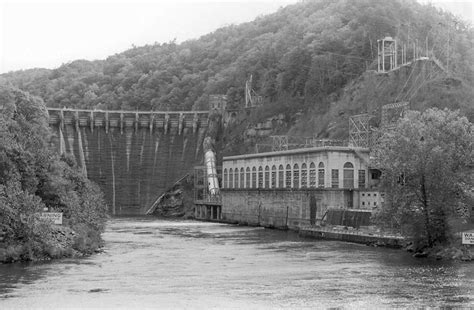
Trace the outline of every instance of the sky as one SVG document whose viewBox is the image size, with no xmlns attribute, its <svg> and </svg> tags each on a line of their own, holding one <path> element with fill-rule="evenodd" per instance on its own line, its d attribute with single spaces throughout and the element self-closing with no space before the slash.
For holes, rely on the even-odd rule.
<svg viewBox="0 0 474 310">
<path fill-rule="evenodd" d="M 32 68 L 56 68 L 62 64 L 78 59 L 85 59 L 89 60 L 104 59 L 111 55 L 127 50 L 133 46 L 168 42 L 175 39 L 178 43 L 190 39 L 194 39 L 227 25 L 250 21 L 261 15 L 273 13 L 281 7 L 298 2 L 298 0 L 134 0 L 61 0 L 0 0 L 0 73 L 16 70 Z M 473 2 L 469 0 L 418 0 L 422 2 L 430 2 L 453 12 L 474 24 Z"/>
</svg>

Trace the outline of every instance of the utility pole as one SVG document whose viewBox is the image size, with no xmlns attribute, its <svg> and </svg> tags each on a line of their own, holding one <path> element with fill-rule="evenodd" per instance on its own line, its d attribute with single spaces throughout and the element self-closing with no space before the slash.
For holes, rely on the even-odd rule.
<svg viewBox="0 0 474 310">
<path fill-rule="evenodd" d="M 450 29 L 448 25 L 448 30 L 447 47 L 447 56 L 446 54 L 447 61 L 447 65 L 446 69 L 448 76 L 449 74 L 449 47 L 450 33 Z"/>
<path fill-rule="evenodd" d="M 245 106 L 246 108 L 251 107 L 253 107 L 252 92 L 251 94 L 252 84 L 252 76 L 251 74 L 249 80 L 246 81 L 245 86 Z"/>
<path fill-rule="evenodd" d="M 446 70 L 448 75 L 449 75 L 449 68 L 450 50 L 450 34 L 451 32 L 450 25 L 448 25 L 448 31 L 447 48 L 447 66 Z M 456 27 L 459 22 L 458 23 L 455 19 L 453 22 L 453 23 L 455 30 L 456 28 Z"/>
</svg>

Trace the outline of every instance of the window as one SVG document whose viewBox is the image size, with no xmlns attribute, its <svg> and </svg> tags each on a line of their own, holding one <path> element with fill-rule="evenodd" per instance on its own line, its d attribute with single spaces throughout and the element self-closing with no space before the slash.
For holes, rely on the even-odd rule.
<svg viewBox="0 0 474 310">
<path fill-rule="evenodd" d="M 284 169 L 283 165 L 280 165 L 278 169 L 278 187 L 283 188 L 284 186 Z"/>
<path fill-rule="evenodd" d="M 291 188 L 291 167 L 289 164 L 286 166 L 285 177 L 285 187 L 287 188 Z"/>
<path fill-rule="evenodd" d="M 244 178 L 245 174 L 244 176 L 244 168 L 241 168 L 240 171 L 240 188 L 244 188 L 245 179 Z"/>
<path fill-rule="evenodd" d="M 248 166 L 246 169 L 246 188 L 250 188 L 251 184 L 251 178 L 250 169 Z"/>
<path fill-rule="evenodd" d="M 352 163 L 348 162 L 346 162 L 343 167 L 343 187 L 346 188 L 354 188 L 354 167 Z"/>
<path fill-rule="evenodd" d="M 223 188 L 227 188 L 228 186 L 228 172 L 227 167 L 225 170 L 224 168 L 223 177 Z"/>
<path fill-rule="evenodd" d="M 276 181 L 277 173 L 276 166 L 274 165 L 272 166 L 271 177 L 271 188 L 276 188 L 276 183 L 277 179 Z"/>
<path fill-rule="evenodd" d="M 263 188 L 263 170 L 261 166 L 260 166 L 258 170 L 258 188 Z"/>
<path fill-rule="evenodd" d="M 299 168 L 298 164 L 294 164 L 293 171 L 293 188 L 299 188 Z"/>
<path fill-rule="evenodd" d="M 233 170 L 234 169 L 230 168 L 229 173 L 229 188 L 233 188 Z"/>
<path fill-rule="evenodd" d="M 270 175 L 270 171 L 269 166 L 266 166 L 265 169 L 265 178 L 264 180 L 265 188 L 269 188 Z"/>
<path fill-rule="evenodd" d="M 315 164 L 313 163 L 310 164 L 309 179 L 309 184 L 311 188 L 315 188 L 316 186 L 316 171 Z"/>
<path fill-rule="evenodd" d="M 365 188 L 366 186 L 366 171 L 364 170 L 359 170 L 358 173 L 358 187 L 361 188 Z"/>
<path fill-rule="evenodd" d="M 331 187 L 334 188 L 339 188 L 339 170 L 337 169 L 332 169 L 331 172 Z"/>
<path fill-rule="evenodd" d="M 308 182 L 307 175 L 307 167 L 306 163 L 303 163 L 301 167 L 301 186 L 302 188 L 306 188 L 307 186 L 307 180 Z"/>
<path fill-rule="evenodd" d="M 365 206 L 365 202 L 362 202 L 362 205 Z"/>
<path fill-rule="evenodd" d="M 257 174 L 256 167 L 253 167 L 252 170 L 252 188 L 256 188 L 257 186 Z"/>
<path fill-rule="evenodd" d="M 322 162 L 320 162 L 318 166 L 318 187 L 320 188 L 324 188 L 325 186 L 325 174 L 324 163 Z"/>
<path fill-rule="evenodd" d="M 235 168 L 234 173 L 234 184 L 235 188 L 239 188 L 239 173 L 238 168 Z"/>
</svg>

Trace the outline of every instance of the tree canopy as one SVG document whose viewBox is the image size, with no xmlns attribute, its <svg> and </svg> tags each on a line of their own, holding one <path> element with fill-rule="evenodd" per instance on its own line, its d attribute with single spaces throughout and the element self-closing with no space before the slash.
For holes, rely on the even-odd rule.
<svg viewBox="0 0 474 310">
<path fill-rule="evenodd" d="M 382 172 L 383 187 L 386 193 L 385 204 L 379 215 L 383 223 L 390 223 L 399 227 L 403 224 L 410 224 L 407 233 L 426 246 L 432 246 L 436 243 L 447 242 L 450 235 L 449 218 L 456 214 L 460 208 L 469 206 L 469 200 L 468 191 L 474 187 L 474 125 L 458 113 L 447 110 L 430 109 L 423 112 L 410 111 L 398 124 L 393 130 L 389 130 L 382 137 L 377 152 L 378 165 Z"/>
<path fill-rule="evenodd" d="M 251 22 L 221 28 L 196 40 L 190 40 L 179 44 L 173 42 L 135 47 L 101 61 L 76 60 L 53 70 L 36 69 L 4 74 L 4 78 L 19 88 L 41 97 L 48 106 L 137 110 L 176 110 L 207 109 L 208 95 L 213 94 L 227 94 L 232 107 L 243 106 L 245 80 L 253 74 L 253 87 L 269 104 L 283 98 L 293 104 L 303 101 L 309 104 L 321 104 L 321 111 L 328 109 L 323 98 L 339 90 L 349 81 L 359 76 L 367 69 L 375 68 L 377 49 L 377 40 L 388 35 L 403 40 L 423 42 L 428 41 L 429 47 L 441 61 L 446 62 L 447 57 L 446 44 L 448 37 L 452 45 L 449 53 L 452 72 L 473 83 L 474 34 L 471 28 L 448 13 L 441 12 L 432 6 L 419 4 L 415 1 L 343 0 L 315 0 L 301 2 L 281 9 L 276 13 L 260 17 Z"/>
</svg>

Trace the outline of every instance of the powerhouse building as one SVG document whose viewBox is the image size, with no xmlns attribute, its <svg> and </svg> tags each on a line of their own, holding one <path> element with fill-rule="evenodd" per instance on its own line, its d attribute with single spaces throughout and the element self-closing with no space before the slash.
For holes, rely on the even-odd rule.
<svg viewBox="0 0 474 310">
<path fill-rule="evenodd" d="M 372 210 L 380 206 L 383 200 L 377 188 L 380 172 L 369 167 L 369 149 L 337 146 L 327 146 L 260 153 L 223 157 L 222 171 L 221 208 L 217 216 L 220 220 L 258 225 L 280 227 L 296 227 L 304 225 L 313 225 L 321 222 L 329 209 Z"/>
</svg>

